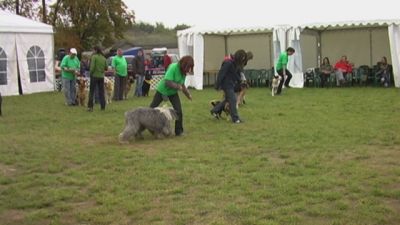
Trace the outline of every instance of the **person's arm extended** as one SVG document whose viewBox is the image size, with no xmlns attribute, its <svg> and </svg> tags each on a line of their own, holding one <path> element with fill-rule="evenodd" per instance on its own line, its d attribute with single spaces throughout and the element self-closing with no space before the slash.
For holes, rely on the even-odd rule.
<svg viewBox="0 0 400 225">
<path fill-rule="evenodd" d="M 175 82 L 170 80 L 166 80 L 165 83 L 167 87 L 178 90 L 182 91 L 189 100 L 192 100 L 192 97 L 188 89 L 183 85 L 181 85 Z"/>
</svg>

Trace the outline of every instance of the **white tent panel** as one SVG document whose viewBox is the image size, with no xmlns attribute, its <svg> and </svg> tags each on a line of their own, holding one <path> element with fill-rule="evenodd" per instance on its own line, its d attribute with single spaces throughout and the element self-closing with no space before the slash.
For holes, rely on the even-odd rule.
<svg viewBox="0 0 400 225">
<path fill-rule="evenodd" d="M 288 30 L 288 37 L 287 37 L 289 45 L 290 46 L 295 49 L 295 53 L 291 56 L 290 55 L 288 63 L 287 67 L 288 69 L 292 74 L 292 78 L 290 81 L 289 85 L 293 87 L 295 87 L 302 88 L 304 84 L 304 80 L 302 66 L 302 53 L 300 43 L 300 32 L 301 34 L 300 28 L 292 28 Z"/>
<path fill-rule="evenodd" d="M 335 63 L 342 57 L 340 56 L 346 55 L 349 61 L 355 65 L 356 67 L 362 65 L 370 65 L 370 58 L 371 54 L 370 49 L 370 38 L 368 30 L 348 30 L 344 31 L 340 30 L 323 32 L 321 35 L 321 58 L 328 57 L 333 65 Z"/>
<path fill-rule="evenodd" d="M 395 85 L 396 87 L 400 87 L 400 26 L 398 25 L 390 25 L 388 30 L 390 42 L 391 53 L 393 70 Z"/>
<path fill-rule="evenodd" d="M 228 52 L 232 54 L 238 50 L 243 48 L 246 52 L 250 50 L 253 54 L 254 58 L 247 63 L 246 69 L 269 69 L 273 66 L 271 56 L 272 58 L 272 53 L 271 49 L 272 45 L 272 40 L 271 34 L 247 34 L 243 35 L 239 35 L 229 36 L 227 40 L 228 44 Z"/>
<path fill-rule="evenodd" d="M 190 75 L 186 76 L 186 80 L 185 85 L 189 87 L 194 87 L 194 88 L 199 90 L 203 89 L 203 63 L 200 59 L 204 58 L 204 44 L 203 35 L 194 34 L 193 35 L 189 35 L 190 39 L 187 43 L 188 46 L 191 51 L 187 52 L 193 57 L 194 61 L 194 71 L 193 75 Z"/>
<path fill-rule="evenodd" d="M 372 30 L 371 35 L 372 52 L 371 59 L 371 64 L 375 66 L 377 62 L 380 61 L 383 56 L 387 57 L 388 63 L 392 64 L 389 38 L 388 29 L 386 28 L 377 28 Z"/>
<path fill-rule="evenodd" d="M 0 10 L 0 33 L 42 33 L 53 34 L 53 29 L 51 25 L 49 25 L 32 20 L 21 16 L 16 15 L 12 13 L 6 11 Z"/>
<path fill-rule="evenodd" d="M 17 34 L 16 37 L 18 57 L 18 62 L 23 93 L 28 93 L 27 94 L 39 92 L 52 91 L 54 90 L 54 80 L 53 45 L 49 45 L 49 43 L 53 43 L 53 36 L 45 34 L 28 34 Z"/>
<path fill-rule="evenodd" d="M 300 41 L 302 53 L 302 60 L 303 64 L 302 68 L 304 72 L 307 68 L 312 68 L 317 67 L 319 66 L 318 61 L 318 43 L 317 36 L 312 34 L 301 34 Z"/>
<path fill-rule="evenodd" d="M 219 70 L 222 62 L 225 55 L 225 45 L 224 36 L 210 35 L 205 35 L 204 38 L 204 71 L 214 71 Z"/>
<path fill-rule="evenodd" d="M 6 78 L 0 84 L 0 91 L 4 96 L 9 95 L 19 95 L 18 84 L 18 73 L 17 66 L 16 53 L 15 34 L 10 33 L 6 34 L 0 34 L 0 55 L 6 56 L 4 57 L 6 58 L 0 57 L 1 63 L 6 63 L 6 68 L 0 67 L 0 72 L 3 72 L 1 75 L 5 76 L 4 71 L 6 74 Z"/>
</svg>

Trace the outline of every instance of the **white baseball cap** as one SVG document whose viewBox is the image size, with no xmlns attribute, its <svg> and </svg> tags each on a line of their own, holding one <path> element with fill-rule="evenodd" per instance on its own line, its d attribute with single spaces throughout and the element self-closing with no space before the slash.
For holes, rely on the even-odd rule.
<svg viewBox="0 0 400 225">
<path fill-rule="evenodd" d="M 75 48 L 71 48 L 70 51 L 71 54 L 77 54 L 77 50 Z"/>
</svg>

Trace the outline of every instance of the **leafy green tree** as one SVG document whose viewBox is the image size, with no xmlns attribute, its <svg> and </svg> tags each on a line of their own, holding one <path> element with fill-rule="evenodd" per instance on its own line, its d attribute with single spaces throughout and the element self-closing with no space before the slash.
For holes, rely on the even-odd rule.
<svg viewBox="0 0 400 225">
<path fill-rule="evenodd" d="M 105 46 L 112 44 L 115 40 L 123 38 L 124 31 L 134 23 L 134 13 L 129 11 L 122 0 L 87 0 L 83 1 L 69 0 L 57 0 L 51 7 L 50 17 L 52 18 L 52 24 L 56 26 L 56 31 L 62 34 L 58 36 L 64 37 L 64 44 L 67 36 L 74 42 L 80 42 L 74 47 L 87 50 L 98 44 Z"/>
</svg>

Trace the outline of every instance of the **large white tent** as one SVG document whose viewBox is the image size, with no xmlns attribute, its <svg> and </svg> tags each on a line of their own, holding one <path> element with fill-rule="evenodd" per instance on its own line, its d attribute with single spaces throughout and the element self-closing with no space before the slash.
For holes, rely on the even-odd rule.
<svg viewBox="0 0 400 225">
<path fill-rule="evenodd" d="M 303 56 L 303 70 L 312 67 L 318 67 L 322 58 L 328 57 L 333 65 L 342 55 L 346 55 L 351 62 L 357 67 L 361 65 L 366 65 L 370 67 L 374 65 L 384 56 L 388 58 L 388 63 L 392 64 L 395 86 L 400 88 L 400 63 L 399 59 L 400 49 L 400 20 L 370 20 L 368 21 L 352 21 L 325 23 L 317 23 L 301 25 L 300 28 L 302 31 L 300 36 Z"/>
<path fill-rule="evenodd" d="M 332 63 L 343 55 L 347 55 L 356 66 L 363 65 L 373 66 L 382 56 L 386 56 L 393 67 L 396 88 L 400 86 L 400 70 L 399 66 L 400 40 L 399 21 L 395 20 L 354 21 L 333 23 L 294 25 L 283 25 L 267 27 L 232 28 L 202 28 L 194 27 L 177 32 L 180 55 L 193 55 L 195 62 L 194 76 L 187 79 L 186 84 L 201 90 L 206 78 L 202 75 L 207 71 L 217 71 L 220 66 L 223 56 L 239 49 L 251 50 L 254 55 L 254 60 L 250 61 L 246 68 L 253 69 L 269 69 L 273 67 L 280 52 L 284 51 L 289 46 L 295 48 L 296 54 L 289 58 L 288 68 L 293 75 L 290 85 L 294 87 L 303 87 L 303 73 L 306 68 L 319 66 L 321 56 L 329 56 Z"/>
<path fill-rule="evenodd" d="M 53 30 L 52 26 L 38 22 L 1 10 L 0 11 L 0 91 L 2 95 L 17 95 L 20 93 L 26 94 L 40 92 L 50 91 L 54 90 L 54 45 Z M 18 81 L 18 73 L 20 80 L 20 91 Z"/>
<path fill-rule="evenodd" d="M 219 69 L 224 58 L 228 54 L 233 53 L 239 49 L 243 49 L 247 51 L 252 51 L 257 57 L 250 61 L 247 67 L 255 69 L 270 68 L 273 66 L 274 59 L 273 44 L 273 27 L 267 27 L 233 28 L 209 28 L 194 27 L 177 32 L 178 40 L 179 53 L 181 56 L 186 55 L 192 55 L 194 59 L 194 76 L 188 76 L 186 80 L 186 85 L 193 87 L 197 89 L 202 89 L 203 85 L 210 84 L 210 79 L 205 84 L 203 78 L 207 80 L 207 77 L 203 77 L 204 72 L 214 71 L 213 75 L 215 76 L 215 72 Z M 211 85 L 213 82 L 212 77 L 211 79 Z"/>
</svg>

